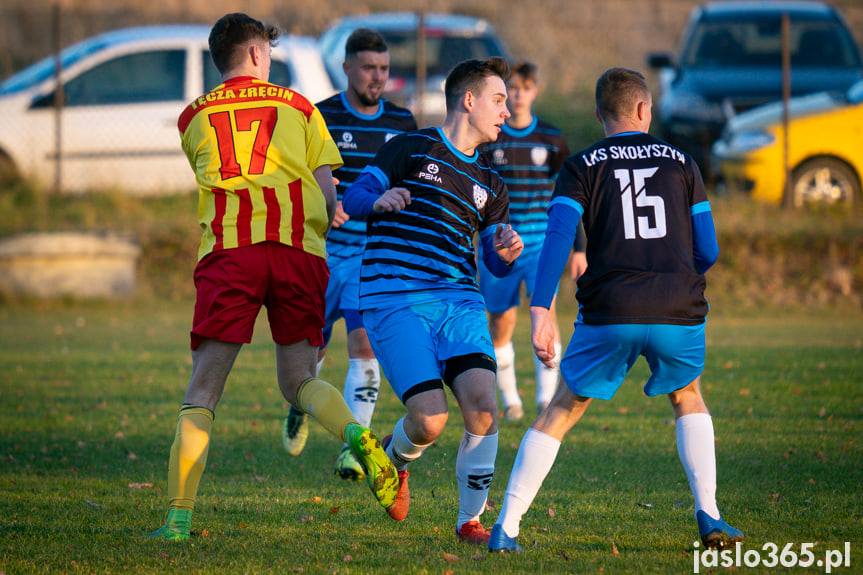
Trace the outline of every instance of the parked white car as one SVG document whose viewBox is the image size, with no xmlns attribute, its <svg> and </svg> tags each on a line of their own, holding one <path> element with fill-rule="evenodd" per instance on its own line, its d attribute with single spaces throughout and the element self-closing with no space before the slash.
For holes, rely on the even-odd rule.
<svg viewBox="0 0 863 575">
<path fill-rule="evenodd" d="M 55 59 L 51 56 L 0 82 L 0 185 L 18 175 L 51 190 L 56 183 L 59 156 L 60 191 L 71 192 L 112 189 L 136 195 L 156 195 L 195 190 L 195 179 L 181 148 L 176 119 L 187 103 L 221 82 L 208 50 L 209 26 L 168 25 L 124 29 L 101 34 L 69 47 L 61 52 L 64 105 L 58 117 L 54 104 L 56 88 Z M 316 39 L 303 36 L 282 36 L 272 53 L 271 82 L 294 89 L 315 103 L 335 93 L 324 66 Z M 59 132 L 61 146 L 56 145 Z"/>
</svg>

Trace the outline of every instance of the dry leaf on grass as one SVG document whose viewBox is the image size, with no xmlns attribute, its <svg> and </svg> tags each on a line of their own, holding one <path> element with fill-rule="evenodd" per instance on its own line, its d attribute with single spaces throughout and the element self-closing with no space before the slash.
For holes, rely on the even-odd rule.
<svg viewBox="0 0 863 575">
<path fill-rule="evenodd" d="M 153 484 L 148 482 L 144 483 L 140 482 L 135 482 L 137 483 L 130 483 L 128 486 L 133 489 L 138 489 L 149 488 L 153 487 Z"/>
<path fill-rule="evenodd" d="M 444 552 L 443 553 L 443 557 L 446 562 L 450 563 L 454 563 L 459 561 L 459 557 L 456 555 Z"/>
</svg>

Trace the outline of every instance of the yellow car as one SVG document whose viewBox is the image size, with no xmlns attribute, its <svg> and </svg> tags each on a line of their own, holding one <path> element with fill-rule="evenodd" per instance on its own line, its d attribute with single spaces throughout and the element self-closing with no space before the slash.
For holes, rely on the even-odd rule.
<svg viewBox="0 0 863 575">
<path fill-rule="evenodd" d="M 730 193 L 743 193 L 756 199 L 798 207 L 814 204 L 859 207 L 861 203 L 861 178 L 863 174 L 863 80 L 857 82 L 844 94 L 818 93 L 789 100 L 789 139 L 790 195 L 786 197 L 785 187 L 783 109 L 781 102 L 764 105 L 741 114 L 730 120 L 721 139 L 714 144 L 712 151 L 712 164 Z"/>
</svg>

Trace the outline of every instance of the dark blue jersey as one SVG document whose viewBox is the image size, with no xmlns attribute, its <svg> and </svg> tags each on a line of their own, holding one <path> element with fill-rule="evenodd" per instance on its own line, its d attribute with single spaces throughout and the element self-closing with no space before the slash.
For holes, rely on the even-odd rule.
<svg viewBox="0 0 863 575">
<path fill-rule="evenodd" d="M 522 258 L 541 250 L 548 218 L 547 209 L 551 199 L 557 174 L 570 152 L 568 145 L 560 130 L 534 117 L 532 122 L 527 128 L 517 129 L 504 125 L 496 141 L 483 146 L 482 150 L 489 155 L 495 168 L 506 183 L 510 199 L 510 216 L 512 225 L 522 238 L 525 245 Z"/>
<path fill-rule="evenodd" d="M 348 102 L 344 91 L 317 104 L 332 137 L 338 147 L 344 162 L 342 167 L 334 171 L 333 175 L 338 178 L 337 193 L 340 202 L 345 189 L 354 182 L 364 168 L 373 158 L 383 144 L 397 135 L 417 129 L 416 121 L 409 110 L 397 106 L 386 100 L 381 100 L 377 113 L 369 115 L 359 113 Z M 330 255 L 345 257 L 359 256 L 362 252 L 365 244 L 366 225 L 362 218 L 348 220 L 345 224 L 331 230 L 327 239 L 327 250 Z"/>
<path fill-rule="evenodd" d="M 577 297 L 583 322 L 590 324 L 625 323 L 695 325 L 702 323 L 708 309 L 704 296 L 705 280 L 699 253 L 710 253 L 714 262 L 715 235 L 702 177 L 691 156 L 645 133 L 626 133 L 607 138 L 567 159 L 559 175 L 551 205 L 550 238 L 558 221 L 553 211 L 560 207 L 573 221 L 566 224 L 574 228 L 580 213 L 587 235 L 587 271 L 578 281 Z M 550 292 L 546 286 L 536 291 Z M 538 298 L 551 298 L 537 293 Z"/>
<path fill-rule="evenodd" d="M 509 200 L 506 187 L 486 156 L 477 152 L 469 157 L 460 152 L 448 141 L 439 128 L 428 128 L 396 137 L 383 146 L 364 174 L 347 192 L 343 208 L 349 213 L 368 214 L 370 202 L 389 188 L 404 187 L 410 191 L 411 203 L 401 212 L 368 215 L 368 237 L 363 259 L 360 283 L 360 309 L 366 309 L 450 299 L 483 301 L 476 282 L 477 268 L 473 238 L 478 233 L 482 244 L 484 260 L 488 261 L 489 253 L 497 259 L 490 240 L 497 225 L 509 223 Z"/>
</svg>

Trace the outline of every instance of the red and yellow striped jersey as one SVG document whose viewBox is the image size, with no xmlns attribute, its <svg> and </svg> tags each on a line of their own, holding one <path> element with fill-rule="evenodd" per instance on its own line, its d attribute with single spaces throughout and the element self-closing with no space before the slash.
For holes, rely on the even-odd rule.
<svg viewBox="0 0 863 575">
<path fill-rule="evenodd" d="M 297 92 L 249 77 L 232 78 L 189 104 L 181 114 L 178 123 L 183 149 L 195 173 L 199 188 L 199 221 L 203 234 L 198 254 L 199 260 L 214 251 L 245 246 L 266 241 L 275 241 L 296 247 L 317 256 L 326 257 L 325 236 L 328 223 L 325 199 L 313 175 L 314 169 L 327 164 L 334 169 L 342 166 L 342 159 L 317 108 Z"/>
</svg>

